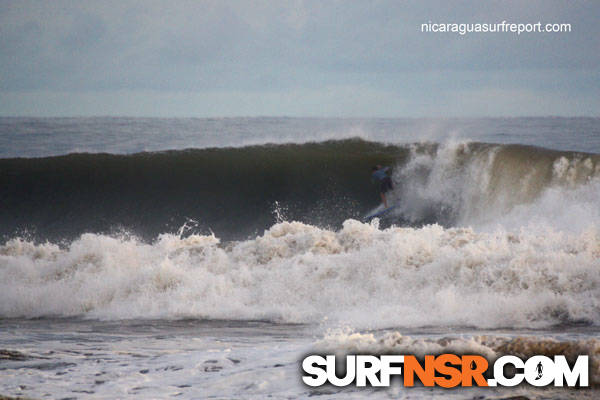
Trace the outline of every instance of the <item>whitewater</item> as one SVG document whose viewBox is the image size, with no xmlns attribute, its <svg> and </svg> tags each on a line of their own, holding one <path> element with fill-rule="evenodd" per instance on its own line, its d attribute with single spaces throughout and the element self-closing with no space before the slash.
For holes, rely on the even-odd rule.
<svg viewBox="0 0 600 400">
<path fill-rule="evenodd" d="M 528 398 L 596 397 L 596 389 L 577 392 L 532 389 L 440 392 L 430 389 L 371 391 L 329 388 L 315 391 L 301 384 L 298 367 L 301 357 L 310 352 L 478 353 L 492 359 L 504 354 L 590 354 L 592 383 L 599 383 L 600 269 L 600 152 L 598 119 L 392 120 L 234 119 L 215 120 L 0 119 L 0 137 L 30 141 L 22 132 L 61 131 L 49 154 L 23 144 L 5 152 L 0 162 L 1 177 L 0 319 L 0 394 L 61 397 L 251 397 L 302 398 L 314 394 L 334 398 L 343 396 L 489 398 L 523 395 Z M 395 187 L 389 199 L 397 208 L 384 218 L 367 221 L 363 217 L 377 205 L 377 193 L 369 182 L 369 167 L 378 163 L 391 166 Z M 68 132 L 81 142 L 76 149 L 63 147 Z M 120 147 L 113 138 L 141 137 L 137 144 L 125 139 Z M 110 133 L 103 139 L 93 134 L 104 127 Z M 214 132 L 234 132 L 227 140 Z"/>
</svg>

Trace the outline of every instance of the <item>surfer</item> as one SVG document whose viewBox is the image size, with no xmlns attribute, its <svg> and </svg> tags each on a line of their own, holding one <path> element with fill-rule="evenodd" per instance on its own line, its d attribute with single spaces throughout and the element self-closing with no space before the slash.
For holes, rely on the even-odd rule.
<svg viewBox="0 0 600 400">
<path fill-rule="evenodd" d="M 537 364 L 536 370 L 537 374 L 535 380 L 539 380 L 542 377 L 543 373 L 543 367 L 541 361 Z"/>
<path fill-rule="evenodd" d="M 390 176 L 388 175 L 389 167 L 383 167 L 380 165 L 372 167 L 372 176 L 371 178 L 374 183 L 379 183 L 379 190 L 381 198 L 385 208 L 388 208 L 387 200 L 385 194 L 389 191 L 393 189 L 392 181 Z"/>
</svg>

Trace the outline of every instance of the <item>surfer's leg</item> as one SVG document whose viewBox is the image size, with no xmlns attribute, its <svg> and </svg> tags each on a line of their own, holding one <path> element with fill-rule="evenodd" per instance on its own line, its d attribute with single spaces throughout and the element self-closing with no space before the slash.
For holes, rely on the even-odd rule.
<svg viewBox="0 0 600 400">
<path fill-rule="evenodd" d="M 386 177 L 381 183 L 380 195 L 381 195 L 382 202 L 386 208 L 388 207 L 387 200 L 385 194 L 386 193 L 392 189 L 392 182 L 390 177 Z"/>
</svg>

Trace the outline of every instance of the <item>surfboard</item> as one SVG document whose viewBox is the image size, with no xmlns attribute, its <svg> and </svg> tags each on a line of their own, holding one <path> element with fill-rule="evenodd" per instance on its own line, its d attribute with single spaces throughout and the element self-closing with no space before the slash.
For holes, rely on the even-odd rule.
<svg viewBox="0 0 600 400">
<path fill-rule="evenodd" d="M 365 220 L 369 220 L 373 218 L 382 216 L 386 214 L 396 207 L 396 205 L 392 205 L 387 208 L 382 208 L 381 206 L 377 208 L 373 211 L 365 216 L 364 218 Z"/>
</svg>

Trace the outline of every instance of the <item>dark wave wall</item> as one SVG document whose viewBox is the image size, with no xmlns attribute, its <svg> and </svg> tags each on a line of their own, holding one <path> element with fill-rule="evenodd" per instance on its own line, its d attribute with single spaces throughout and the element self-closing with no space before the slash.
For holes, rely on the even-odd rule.
<svg viewBox="0 0 600 400">
<path fill-rule="evenodd" d="M 163 232 L 174 232 L 189 218 L 199 222 L 198 229 L 205 232 L 210 229 L 223 239 L 242 239 L 260 232 L 274 223 L 276 201 L 285 217 L 323 226 L 335 226 L 346 218 L 359 216 L 378 203 L 378 195 L 370 180 L 370 166 L 379 163 L 390 165 L 406 157 L 407 149 L 359 140 L 340 141 L 295 145 L 267 145 L 241 148 L 201 149 L 127 155 L 95 154 L 72 154 L 59 157 L 0 159 L 0 234 L 4 239 L 17 235 L 32 236 L 37 239 L 68 240 L 85 232 L 113 233 L 122 230 L 150 239 Z"/>
</svg>

